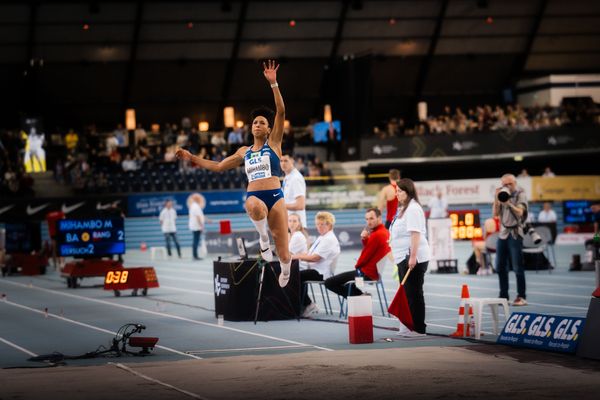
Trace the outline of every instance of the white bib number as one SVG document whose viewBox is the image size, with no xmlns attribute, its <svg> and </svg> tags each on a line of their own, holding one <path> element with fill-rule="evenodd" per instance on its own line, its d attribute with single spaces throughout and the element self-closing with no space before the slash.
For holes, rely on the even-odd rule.
<svg viewBox="0 0 600 400">
<path fill-rule="evenodd" d="M 271 173 L 270 156 L 266 155 L 249 158 L 245 162 L 245 169 L 249 183 L 260 179 L 270 178 L 272 176 Z"/>
</svg>

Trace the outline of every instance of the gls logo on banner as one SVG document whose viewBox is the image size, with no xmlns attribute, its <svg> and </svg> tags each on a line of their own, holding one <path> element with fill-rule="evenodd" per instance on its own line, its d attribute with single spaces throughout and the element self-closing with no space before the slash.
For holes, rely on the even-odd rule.
<svg viewBox="0 0 600 400">
<path fill-rule="evenodd" d="M 543 349 L 547 350 L 574 353 L 576 349 L 579 336 L 583 329 L 585 318 L 578 318 L 526 313 L 513 313 L 508 320 L 497 340 L 498 343 Z"/>
</svg>

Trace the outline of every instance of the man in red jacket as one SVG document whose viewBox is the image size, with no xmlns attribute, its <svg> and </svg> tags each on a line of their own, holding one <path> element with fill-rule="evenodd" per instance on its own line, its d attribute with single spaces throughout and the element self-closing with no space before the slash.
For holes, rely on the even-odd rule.
<svg viewBox="0 0 600 400">
<path fill-rule="evenodd" d="M 349 281 L 355 280 L 357 276 L 362 276 L 366 280 L 378 280 L 379 276 L 377 268 L 377 263 L 387 255 L 391 250 L 389 246 L 389 232 L 382 223 L 381 211 L 377 208 L 370 208 L 366 211 L 365 218 L 367 226 L 361 233 L 361 238 L 364 246 L 359 258 L 356 263 L 354 271 L 349 271 L 338 274 L 327 279 L 325 283 L 326 288 L 346 298 L 348 294 L 348 289 L 345 283 Z M 357 296 L 363 293 L 353 284 L 350 292 L 350 296 Z"/>
</svg>

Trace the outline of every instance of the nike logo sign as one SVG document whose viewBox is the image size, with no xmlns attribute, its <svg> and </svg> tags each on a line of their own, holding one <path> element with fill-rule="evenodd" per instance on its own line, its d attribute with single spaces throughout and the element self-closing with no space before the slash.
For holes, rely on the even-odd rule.
<svg viewBox="0 0 600 400">
<path fill-rule="evenodd" d="M 7 211 L 14 207 L 14 205 L 8 205 L 10 206 L 6 206 L 0 209 L 0 214 L 2 214 Z"/>
<path fill-rule="evenodd" d="M 66 206 L 65 202 L 64 204 L 63 202 L 62 207 L 61 209 L 64 214 L 67 214 L 80 207 L 85 204 L 85 202 L 81 202 L 70 206 Z"/>
<path fill-rule="evenodd" d="M 96 209 L 100 210 L 104 210 L 109 208 L 112 207 L 113 203 L 116 205 L 122 201 L 118 200 L 114 202 L 110 202 L 106 204 L 103 204 L 100 202 L 97 203 Z"/>
<path fill-rule="evenodd" d="M 26 211 L 27 215 L 32 215 L 37 213 L 48 206 L 48 203 L 47 203 L 40 206 L 34 207 L 30 207 L 32 206 L 28 205 Z"/>
<path fill-rule="evenodd" d="M 279 196 L 280 193 L 275 193 L 277 194 L 273 194 L 273 197 L 275 197 Z"/>
</svg>

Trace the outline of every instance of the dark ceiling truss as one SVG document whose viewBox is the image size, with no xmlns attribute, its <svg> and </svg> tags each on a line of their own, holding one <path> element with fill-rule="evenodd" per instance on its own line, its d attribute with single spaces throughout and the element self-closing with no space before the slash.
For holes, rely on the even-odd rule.
<svg viewBox="0 0 600 400">
<path fill-rule="evenodd" d="M 449 0 L 443 0 L 441 3 L 435 28 L 429 46 L 427 54 L 422 62 L 417 76 L 413 104 L 413 110 L 417 111 L 417 103 L 420 101 L 427 78 L 433 57 L 435 53 L 438 42 L 440 38 L 441 31 Z"/>
<path fill-rule="evenodd" d="M 247 12 L 248 5 L 248 1 L 244 0 L 242 2 L 237 22 L 235 36 L 234 38 L 230 56 L 227 62 L 221 93 L 221 102 L 219 106 L 219 111 L 228 105 L 230 97 L 231 88 L 231 84 L 236 64 L 238 60 L 239 50 Z M 218 112 L 219 124 L 220 126 L 222 124 L 223 114 Z"/>
<path fill-rule="evenodd" d="M 506 86 L 514 86 L 522 75 L 527 63 L 527 61 L 530 55 L 542 21 L 549 0 L 540 0 L 537 14 L 530 31 L 523 51 L 516 57 L 508 77 Z M 536 54 L 540 54 L 538 51 Z"/>
<path fill-rule="evenodd" d="M 130 107 L 131 92 L 135 71 L 135 66 L 137 59 L 137 55 L 139 44 L 139 39 L 144 9 L 144 2 L 139 1 L 136 6 L 136 13 L 129 57 L 127 64 L 124 84 L 123 89 L 122 105 L 123 116 L 126 108 Z"/>
</svg>

